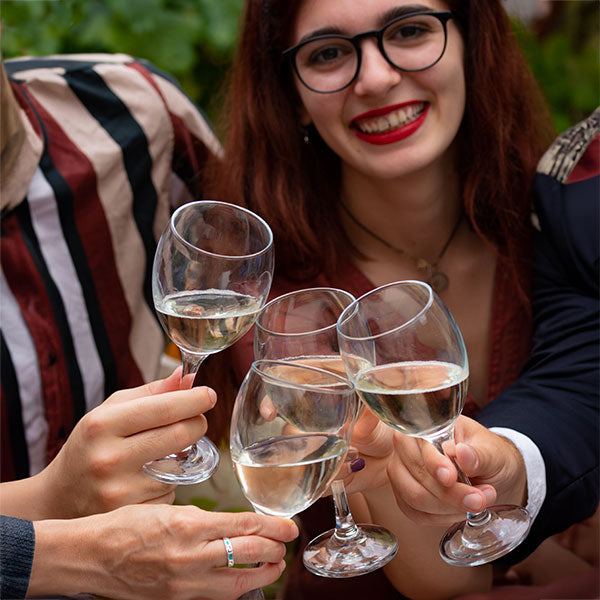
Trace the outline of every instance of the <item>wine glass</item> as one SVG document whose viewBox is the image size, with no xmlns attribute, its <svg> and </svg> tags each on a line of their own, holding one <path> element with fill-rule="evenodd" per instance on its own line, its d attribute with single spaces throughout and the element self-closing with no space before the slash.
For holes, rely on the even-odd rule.
<svg viewBox="0 0 600 600">
<path fill-rule="evenodd" d="M 429 440 L 443 455 L 446 447 L 452 447 L 454 424 L 463 407 L 467 390 L 469 369 L 466 351 L 460 331 L 449 311 L 429 285 L 420 281 L 400 281 L 383 286 L 365 294 L 343 312 L 338 322 L 340 350 L 346 368 L 361 398 L 382 421 L 401 433 Z M 467 520 L 452 525 L 440 542 L 440 554 L 446 562 L 459 566 L 473 566 L 486 563 L 504 555 L 518 545 L 527 534 L 530 524 L 530 515 L 522 506 L 498 505 L 475 514 L 467 512 Z M 457 464 L 453 456 L 449 456 L 455 464 L 460 482 L 471 484 Z"/>
<path fill-rule="evenodd" d="M 166 333 L 182 352 L 182 387 L 191 386 L 194 376 L 204 358 L 231 345 L 249 330 L 266 300 L 271 285 L 273 269 L 273 240 L 271 230 L 264 220 L 246 209 L 227 203 L 209 200 L 203 200 L 183 205 L 174 212 L 158 243 L 153 266 L 153 299 L 160 322 Z M 143 470 L 152 477 L 166 483 L 193 484 L 208 479 L 218 466 L 219 454 L 213 443 L 206 437 L 182 451 L 145 464 Z"/>
<path fill-rule="evenodd" d="M 290 518 L 313 504 L 323 493 L 335 477 L 344 461 L 349 446 L 357 408 L 356 396 L 353 385 L 347 378 L 323 369 L 291 362 L 270 360 L 258 360 L 253 362 L 237 394 L 231 421 L 230 450 L 235 472 L 244 494 L 258 513 Z"/>
<path fill-rule="evenodd" d="M 356 299 L 347 292 L 333 288 L 313 288 L 292 292 L 271 300 L 261 311 L 255 323 L 254 350 L 256 359 L 281 359 L 291 364 L 303 364 L 321 368 L 348 378 L 340 355 L 336 324 L 342 311 Z M 395 536 L 385 528 L 369 524 L 356 525 L 350 511 L 343 482 L 335 479 L 331 485 L 335 509 L 335 527 L 312 540 L 304 550 L 303 561 L 308 570 L 318 575 L 339 578 L 361 575 L 382 567 L 396 554 L 398 545 Z"/>
</svg>

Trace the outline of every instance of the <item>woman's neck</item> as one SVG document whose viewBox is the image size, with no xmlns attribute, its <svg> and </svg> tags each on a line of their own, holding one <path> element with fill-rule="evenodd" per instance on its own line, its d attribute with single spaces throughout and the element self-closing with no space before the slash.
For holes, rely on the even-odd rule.
<svg viewBox="0 0 600 600">
<path fill-rule="evenodd" d="M 354 218 L 365 228 L 391 244 L 401 246 L 404 251 L 419 256 L 436 257 L 463 210 L 457 174 L 453 164 L 446 163 L 398 178 L 386 180 L 375 180 L 355 171 L 343 170 L 341 200 Z M 349 216 L 341 212 L 348 231 L 358 248 L 368 254 L 370 249 L 381 244 L 374 237 L 356 225 Z"/>
</svg>

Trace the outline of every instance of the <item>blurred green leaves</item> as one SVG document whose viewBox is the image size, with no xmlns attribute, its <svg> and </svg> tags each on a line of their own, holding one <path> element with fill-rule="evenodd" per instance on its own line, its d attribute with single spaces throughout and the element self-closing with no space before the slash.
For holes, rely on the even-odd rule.
<svg viewBox="0 0 600 600">
<path fill-rule="evenodd" d="M 218 103 L 217 93 L 232 57 L 243 0 L 0 0 L 0 18 L 2 22 L 2 50 L 4 58 L 22 55 L 92 52 L 124 53 L 146 59 L 175 76 L 188 94 L 214 118 Z M 600 3 L 595 0 L 576 0 L 571 2 L 562 2 L 559 16 L 543 34 L 537 35 L 516 23 L 515 28 L 519 41 L 552 109 L 557 130 L 562 131 L 589 114 L 600 102 L 599 36 L 600 32 Z"/>
<path fill-rule="evenodd" d="M 3 0 L 0 4 L 0 18 L 2 22 L 2 50 L 4 58 L 22 55 L 38 55 L 95 52 L 122 53 L 146 59 L 175 76 L 189 95 L 204 108 L 209 110 L 232 56 L 243 0 Z"/>
<path fill-rule="evenodd" d="M 589 115 L 600 103 L 600 2 L 585 1 L 562 2 L 557 16 L 551 24 L 550 30 L 536 35 L 526 28 L 516 23 L 514 28 L 521 47 L 533 72 L 543 91 L 552 111 L 555 126 L 558 132 L 562 132 Z"/>
</svg>

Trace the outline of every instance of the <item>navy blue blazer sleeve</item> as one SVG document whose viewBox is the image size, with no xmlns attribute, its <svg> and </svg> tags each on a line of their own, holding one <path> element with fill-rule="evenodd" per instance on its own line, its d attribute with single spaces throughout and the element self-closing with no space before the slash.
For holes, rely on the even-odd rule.
<svg viewBox="0 0 600 600">
<path fill-rule="evenodd" d="M 599 504 L 599 397 L 600 381 L 599 324 L 600 180 L 597 174 L 582 181 L 566 184 L 549 175 L 537 174 L 535 182 L 536 208 L 541 230 L 537 235 L 532 266 L 532 283 L 534 326 L 532 352 L 517 382 L 501 394 L 482 410 L 477 420 L 488 427 L 499 426 L 511 428 L 526 435 L 538 446 L 545 462 L 547 485 L 546 497 L 527 539 L 503 560 L 510 563 L 518 562 L 530 553 L 546 538 L 592 515 Z"/>
</svg>

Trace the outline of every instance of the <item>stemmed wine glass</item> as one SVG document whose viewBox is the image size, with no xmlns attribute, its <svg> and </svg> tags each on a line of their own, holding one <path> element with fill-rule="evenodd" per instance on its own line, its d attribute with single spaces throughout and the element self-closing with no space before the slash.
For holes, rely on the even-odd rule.
<svg viewBox="0 0 600 600">
<path fill-rule="evenodd" d="M 280 359 L 292 364 L 303 364 L 321 368 L 348 378 L 340 355 L 336 323 L 342 311 L 356 299 L 347 292 L 333 288 L 312 288 L 292 292 L 276 298 L 265 305 L 255 322 L 254 349 L 255 359 Z M 321 576 L 341 578 L 361 575 L 381 567 L 391 560 L 397 551 L 397 541 L 394 535 L 385 528 L 369 524 L 355 525 L 350 511 L 343 482 L 335 479 L 331 485 L 335 509 L 335 528 L 320 535 L 309 543 L 303 554 L 303 561 L 308 570 Z"/>
<path fill-rule="evenodd" d="M 464 405 L 469 373 L 467 354 L 460 331 L 449 311 L 428 284 L 418 281 L 400 281 L 383 286 L 364 295 L 345 309 L 338 322 L 340 350 L 347 371 L 361 398 L 383 422 L 404 434 L 429 440 L 442 454 L 447 444 L 452 448 L 454 424 Z M 475 514 L 467 512 L 467 520 L 452 525 L 440 542 L 440 554 L 446 562 L 459 566 L 473 566 L 483 564 L 502 556 L 518 545 L 527 534 L 530 524 L 530 515 L 522 506 L 498 505 Z M 451 455 L 462 483 L 471 484 Z"/>
<path fill-rule="evenodd" d="M 253 362 L 237 394 L 232 416 L 230 435 L 230 450 L 235 472 L 244 494 L 258 513 L 290 518 L 313 504 L 323 493 L 335 477 L 345 458 L 349 446 L 357 408 L 356 396 L 353 385 L 347 378 L 325 370 L 297 363 L 269 360 L 258 360 Z M 253 594 L 245 597 L 260 598 L 260 589 Z"/>
<path fill-rule="evenodd" d="M 193 381 L 193 376 L 206 356 L 224 349 L 240 338 L 252 325 L 265 302 L 271 285 L 273 269 L 273 254 L 272 233 L 265 221 L 250 211 L 228 203 L 208 200 L 184 204 L 174 212 L 158 243 L 153 266 L 153 299 L 159 319 L 166 333 L 181 351 L 183 367 L 182 376 L 182 387 L 188 387 Z M 167 483 L 192 484 L 208 479 L 218 466 L 219 458 L 217 449 L 207 437 L 180 452 L 148 463 L 142 468 L 151 477 Z"/>
</svg>

